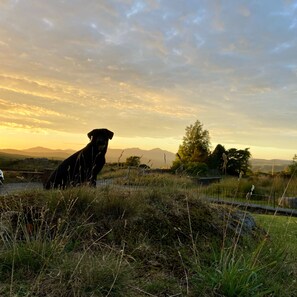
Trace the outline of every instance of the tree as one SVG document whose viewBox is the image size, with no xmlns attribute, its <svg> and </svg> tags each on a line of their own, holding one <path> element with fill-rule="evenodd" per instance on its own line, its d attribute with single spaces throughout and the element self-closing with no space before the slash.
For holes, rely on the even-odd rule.
<svg viewBox="0 0 297 297">
<path fill-rule="evenodd" d="M 131 156 L 127 158 L 126 161 L 126 165 L 129 166 L 138 167 L 140 165 L 140 161 L 141 157 L 137 156 Z"/>
<path fill-rule="evenodd" d="M 295 154 L 293 158 L 292 163 L 288 166 L 289 172 L 290 176 L 291 175 L 297 174 L 297 154 Z"/>
<path fill-rule="evenodd" d="M 210 153 L 210 141 L 209 132 L 203 129 L 203 125 L 197 120 L 194 125 L 189 125 L 191 126 L 186 127 L 186 133 L 183 138 L 183 142 L 180 146 L 178 151 L 178 155 L 180 159 L 183 163 L 192 162 L 197 162 L 204 163 L 207 159 Z"/>
<path fill-rule="evenodd" d="M 186 169 L 186 173 L 192 176 L 205 176 L 207 174 L 208 168 L 207 164 L 203 163 L 195 162 L 189 162 L 187 165 Z"/>
<path fill-rule="evenodd" d="M 226 150 L 224 146 L 220 144 L 219 143 L 209 157 L 207 161 L 207 163 L 210 169 L 215 169 L 221 172 L 223 171 L 223 165 L 224 163 L 223 154 L 226 154 Z"/>
<path fill-rule="evenodd" d="M 206 163 L 208 157 L 210 153 L 210 142 L 209 133 L 207 130 L 203 129 L 203 125 L 197 120 L 193 125 L 186 127 L 186 132 L 183 138 L 183 143 L 179 147 L 176 159 L 173 163 L 171 169 L 177 172 L 184 172 L 191 175 L 204 175 L 207 173 L 208 167 Z"/>
<path fill-rule="evenodd" d="M 227 151 L 228 162 L 227 165 L 227 173 L 231 175 L 237 175 L 237 176 L 242 172 L 245 176 L 250 169 L 250 167 L 249 160 L 251 156 L 251 153 L 249 152 L 249 148 L 247 148 L 243 150 L 239 150 L 235 148 L 232 148 Z"/>
</svg>

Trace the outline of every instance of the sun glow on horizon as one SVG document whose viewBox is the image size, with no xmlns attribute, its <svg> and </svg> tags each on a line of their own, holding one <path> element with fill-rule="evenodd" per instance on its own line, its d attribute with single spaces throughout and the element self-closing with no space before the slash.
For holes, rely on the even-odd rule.
<svg viewBox="0 0 297 297">
<path fill-rule="evenodd" d="M 144 149 L 160 148 L 175 153 L 182 142 L 186 127 L 199 120 L 209 132 L 213 150 L 217 142 L 228 148 L 249 148 L 253 158 L 266 158 L 291 159 L 297 151 L 296 123 L 297 113 L 296 88 L 296 4 L 290 1 L 230 1 L 222 3 L 214 1 L 171 1 L 146 1 L 134 0 L 133 5 L 128 1 L 63 1 L 51 0 L 40 5 L 35 1 L 1 1 L 0 40 L 0 148 L 17 148 L 22 149 L 39 146 L 55 149 L 80 149 L 88 142 L 87 133 L 93 128 L 107 128 L 116 133 L 109 147 L 123 149 L 135 146 Z"/>
<path fill-rule="evenodd" d="M 86 134 L 76 134 L 58 131 L 55 132 L 51 131 L 44 131 L 41 133 L 33 133 L 25 129 L 9 129 L 0 127 L 0 134 L 5 137 L 1 140 L 0 149 L 14 149 L 21 150 L 36 147 L 43 147 L 51 149 L 78 150 L 85 146 L 89 140 Z M 177 153 L 180 143 L 181 145 L 183 136 L 172 138 L 174 137 L 162 138 L 138 137 L 127 137 L 117 136 L 115 132 L 114 138 L 109 143 L 109 148 L 114 149 L 141 148 L 139 149 L 148 150 L 158 148 L 169 151 L 173 153 Z M 296 152 L 295 150 L 272 147 L 265 147 L 251 146 L 244 144 L 226 143 L 228 144 L 221 143 L 227 150 L 231 148 L 243 149 L 248 148 L 252 155 L 252 158 L 267 159 L 276 159 L 291 160 Z M 217 144 L 212 144 L 212 151 Z"/>
</svg>

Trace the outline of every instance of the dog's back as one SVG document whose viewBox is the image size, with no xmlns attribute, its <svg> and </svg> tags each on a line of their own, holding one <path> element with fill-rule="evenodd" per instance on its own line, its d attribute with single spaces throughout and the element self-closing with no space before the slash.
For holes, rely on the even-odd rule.
<svg viewBox="0 0 297 297">
<path fill-rule="evenodd" d="M 74 177 L 75 166 L 77 158 L 81 151 L 75 153 L 63 161 L 50 175 L 44 186 L 45 190 L 46 189 L 58 188 L 63 189 L 69 186 Z"/>
</svg>

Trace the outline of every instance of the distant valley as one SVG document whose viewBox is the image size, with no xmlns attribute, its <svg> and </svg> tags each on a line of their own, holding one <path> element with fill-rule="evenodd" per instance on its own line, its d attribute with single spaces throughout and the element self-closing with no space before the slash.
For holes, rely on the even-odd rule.
<svg viewBox="0 0 297 297">
<path fill-rule="evenodd" d="M 118 162 L 125 162 L 128 157 L 133 156 L 137 156 L 141 157 L 141 162 L 155 168 L 169 168 L 175 159 L 175 153 L 157 148 L 149 150 L 145 150 L 138 148 L 116 149 L 109 148 L 106 155 L 107 162 L 111 163 Z M 68 149 L 64 150 L 58 149 L 50 149 L 42 147 L 35 147 L 23 150 L 7 149 L 0 149 L 0 157 L 5 158 L 27 158 L 31 157 L 36 158 L 43 158 L 63 160 L 75 152 L 75 150 Z M 270 172 L 276 172 L 284 170 L 293 161 L 287 160 L 281 160 L 275 159 L 271 160 L 261 159 L 251 159 L 251 163 L 253 171 Z M 0 167 L 1 169 L 1 162 Z"/>
</svg>

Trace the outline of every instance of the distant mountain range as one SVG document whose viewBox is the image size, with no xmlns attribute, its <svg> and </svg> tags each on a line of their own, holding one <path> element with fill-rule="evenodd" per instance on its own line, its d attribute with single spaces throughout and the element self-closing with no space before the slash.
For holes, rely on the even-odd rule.
<svg viewBox="0 0 297 297">
<path fill-rule="evenodd" d="M 107 162 L 111 163 L 118 162 L 125 162 L 128 157 L 133 156 L 137 156 L 141 157 L 141 162 L 155 168 L 169 168 L 175 159 L 175 153 L 157 148 L 149 150 L 145 150 L 138 148 L 116 149 L 108 148 L 106 156 Z M 58 149 L 50 149 L 42 147 L 35 147 L 21 150 L 9 149 L 0 149 L 0 157 L 21 158 L 26 158 L 30 157 L 37 158 L 43 158 L 63 160 L 75 152 L 75 150 L 68 149 L 64 150 Z M 293 161 L 275 159 L 271 160 L 261 159 L 251 159 L 251 162 L 253 171 L 270 172 L 276 172 L 284 170 Z"/>
<path fill-rule="evenodd" d="M 157 148 L 149 150 L 143 150 L 138 148 L 116 149 L 108 148 L 107 152 L 106 157 L 107 162 L 111 163 L 118 162 L 125 162 L 128 157 L 133 156 L 137 156 L 141 157 L 141 162 L 155 168 L 167 168 L 171 166 L 173 161 L 175 158 L 175 154 L 171 152 Z M 67 149 L 66 150 L 50 149 L 42 147 L 34 147 L 27 149 L 20 150 L 12 149 L 0 149 L 0 155 L 7 157 L 20 158 L 29 158 L 27 157 L 42 158 L 57 159 L 61 160 L 66 158 L 75 152 L 75 150 Z"/>
<path fill-rule="evenodd" d="M 48 158 L 59 159 L 63 159 L 69 156 L 75 152 L 74 150 L 68 149 L 69 150 L 50 149 L 42 147 L 32 147 L 34 148 L 22 149 L 24 150 L 10 149 L 0 149 L 0 154 L 7 154 L 11 155 L 16 158 L 32 157 L 37 158 Z"/>
<path fill-rule="evenodd" d="M 164 150 L 157 148 L 149 150 L 145 150 L 138 148 L 129 148 L 125 149 L 108 149 L 106 156 L 107 162 L 125 162 L 128 157 L 133 156 L 137 156 L 141 157 L 141 163 L 149 165 L 150 167 L 159 168 L 167 168 L 171 167 L 172 163 L 175 159 L 175 154 L 169 151 Z"/>
</svg>

